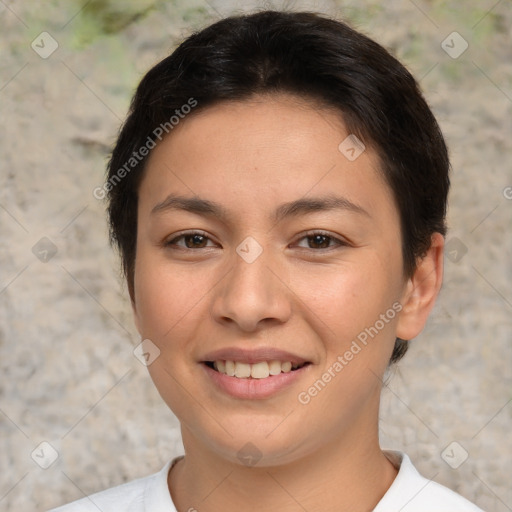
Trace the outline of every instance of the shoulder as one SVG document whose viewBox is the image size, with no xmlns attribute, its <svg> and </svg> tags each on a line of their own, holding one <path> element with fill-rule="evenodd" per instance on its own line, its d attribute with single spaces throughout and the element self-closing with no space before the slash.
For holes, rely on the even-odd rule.
<svg viewBox="0 0 512 512">
<path fill-rule="evenodd" d="M 127 512 L 136 512 L 144 510 L 144 497 L 146 488 L 152 485 L 155 475 L 137 479 L 90 495 L 68 504 L 51 510 L 48 512 L 98 512 L 98 509 L 106 512 L 110 511 Z"/>
<path fill-rule="evenodd" d="M 424 477 L 415 468 L 407 454 L 399 451 L 385 451 L 386 456 L 393 462 L 399 471 L 395 480 L 373 512 L 395 512 L 399 510 L 403 512 L 483 512 L 481 509 L 459 494 L 440 484 Z"/>
<path fill-rule="evenodd" d="M 167 485 L 167 477 L 170 467 L 182 457 L 177 457 L 168 463 L 158 472 L 90 495 L 62 506 L 50 510 L 47 512 L 96 512 L 100 511 L 105 512 L 143 512 L 149 509 L 155 512 L 162 510 L 171 512 L 175 510 L 171 500 Z"/>
</svg>

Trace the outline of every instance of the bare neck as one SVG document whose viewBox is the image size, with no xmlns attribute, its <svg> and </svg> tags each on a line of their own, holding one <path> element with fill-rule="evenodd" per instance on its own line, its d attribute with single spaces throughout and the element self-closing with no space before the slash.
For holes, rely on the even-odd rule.
<svg viewBox="0 0 512 512">
<path fill-rule="evenodd" d="M 360 430 L 355 438 L 348 436 L 291 462 L 281 465 L 256 465 L 251 467 L 227 460 L 196 442 L 187 432 L 183 430 L 183 439 L 186 450 L 186 457 L 177 463 L 169 475 L 168 483 L 172 498 L 178 512 L 216 512 L 220 510 L 226 512 L 243 511 L 316 512 L 372 511 L 390 487 L 398 472 L 379 447 L 377 431 L 372 435 L 362 435 Z"/>
</svg>

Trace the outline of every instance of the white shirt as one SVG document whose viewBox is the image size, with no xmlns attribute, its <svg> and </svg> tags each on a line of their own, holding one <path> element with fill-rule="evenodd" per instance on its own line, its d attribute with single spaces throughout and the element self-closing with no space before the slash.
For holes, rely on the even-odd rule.
<svg viewBox="0 0 512 512">
<path fill-rule="evenodd" d="M 400 451 L 394 451 L 384 450 L 383 452 L 398 470 L 398 474 L 389 489 L 372 512 L 483 512 L 481 509 L 450 489 L 420 475 L 407 455 Z M 48 512 L 112 512 L 176 512 L 168 487 L 167 481 L 168 473 L 175 463 L 184 456 L 180 456 L 167 463 L 159 472 L 91 495 L 58 508 L 53 509 Z"/>
</svg>

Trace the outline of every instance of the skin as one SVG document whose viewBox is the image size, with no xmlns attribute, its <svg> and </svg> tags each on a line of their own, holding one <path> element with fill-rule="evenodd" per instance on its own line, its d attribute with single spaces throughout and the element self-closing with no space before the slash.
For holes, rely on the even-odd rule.
<svg viewBox="0 0 512 512">
<path fill-rule="evenodd" d="M 296 97 L 282 94 L 213 106 L 186 118 L 152 151 L 139 192 L 137 250 L 132 304 L 136 326 L 143 339 L 150 339 L 162 353 L 148 368 L 159 393 L 180 421 L 186 457 L 168 475 L 169 490 L 179 512 L 194 508 L 201 511 L 235 510 L 318 511 L 373 510 L 398 473 L 379 448 L 378 415 L 382 381 L 396 338 L 413 339 L 423 328 L 441 286 L 443 237 L 434 233 L 431 248 L 419 262 L 413 277 L 404 277 L 398 212 L 391 192 L 379 171 L 379 160 L 369 146 L 355 161 L 349 161 L 337 148 L 348 134 L 338 114 Z M 198 363 L 206 352 L 230 346 L 247 347 L 272 346 L 298 354 L 312 363 L 294 385 L 264 400 L 243 400 L 230 397 L 213 386 Z M 297 394 L 308 389 L 349 347 L 359 333 L 376 322 L 398 300 L 403 308 L 307 405 L 299 403 Z M 334 191 L 363 208 L 367 214 L 344 210 L 321 211 L 275 221 L 271 217 L 278 204 L 306 197 L 324 197 Z M 152 208 L 172 193 L 205 198 L 221 203 L 231 214 L 227 220 L 176 210 L 151 214 Z M 247 263 L 235 250 L 248 235 L 254 238 L 264 250 L 253 263 Z M 250 441 L 262 455 L 256 466 L 243 465 L 236 453 Z M 206 232 L 208 240 L 178 240 L 173 247 L 164 245 L 184 230 Z M 304 238 L 309 230 L 324 230 L 334 238 L 317 241 Z M 338 247 L 336 238 L 347 243 Z"/>
</svg>

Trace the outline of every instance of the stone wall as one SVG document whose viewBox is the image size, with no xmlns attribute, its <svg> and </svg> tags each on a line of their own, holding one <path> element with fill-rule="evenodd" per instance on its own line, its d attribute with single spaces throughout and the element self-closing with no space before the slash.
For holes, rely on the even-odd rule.
<svg viewBox="0 0 512 512">
<path fill-rule="evenodd" d="M 161 400 L 144 368 L 131 352 L 139 342 L 117 259 L 108 244 L 104 205 L 92 192 L 103 183 L 105 162 L 132 93 L 143 73 L 168 53 L 181 38 L 219 16 L 241 9 L 236 3 L 217 0 L 104 2 L 3 0 L 0 4 L 0 114 L 0 451 L 0 509 L 7 511 L 46 509 L 160 469 L 166 460 L 182 452 L 178 422 Z M 512 9 L 508 1 L 399 1 L 381 2 L 355 0 L 332 2 L 292 2 L 295 6 L 318 10 L 344 18 L 394 52 L 418 78 L 450 145 L 453 169 L 444 287 L 426 329 L 415 341 L 383 391 L 381 418 L 381 446 L 406 451 L 421 472 L 467 497 L 489 512 L 511 510 L 512 322 L 512 170 Z M 255 5 L 280 7 L 279 2 L 243 3 L 245 10 Z"/>
</svg>

